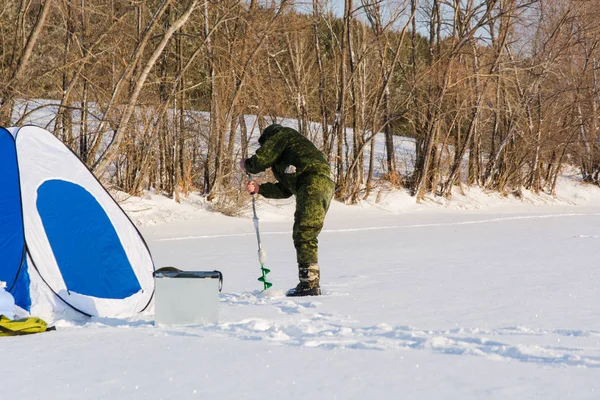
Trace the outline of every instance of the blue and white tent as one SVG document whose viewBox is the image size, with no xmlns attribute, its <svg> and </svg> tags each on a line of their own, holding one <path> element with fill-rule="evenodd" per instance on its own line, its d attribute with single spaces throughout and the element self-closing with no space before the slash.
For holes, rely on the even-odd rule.
<svg viewBox="0 0 600 400">
<path fill-rule="evenodd" d="M 115 201 L 76 155 L 48 131 L 33 126 L 18 128 L 0 129 L 0 280 L 5 281 L 18 306 L 32 315 L 45 316 L 71 308 L 89 316 L 127 316 L 143 311 L 152 299 L 154 287 L 152 258 L 145 242 L 137 229 Z"/>
</svg>

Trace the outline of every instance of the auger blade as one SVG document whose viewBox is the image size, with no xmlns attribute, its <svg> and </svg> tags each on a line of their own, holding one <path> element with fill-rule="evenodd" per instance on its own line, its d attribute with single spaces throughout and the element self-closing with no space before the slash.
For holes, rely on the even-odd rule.
<svg viewBox="0 0 600 400">
<path fill-rule="evenodd" d="M 265 290 L 271 287 L 272 285 L 272 283 L 267 281 L 266 275 L 271 271 L 263 266 L 261 266 L 262 276 L 258 278 L 258 281 L 262 282 L 264 286 L 264 289 L 262 290 Z"/>
<path fill-rule="evenodd" d="M 266 289 L 272 286 L 272 283 L 267 281 L 265 277 L 259 277 L 257 280 L 263 283 L 264 287 L 264 289 Z"/>
</svg>

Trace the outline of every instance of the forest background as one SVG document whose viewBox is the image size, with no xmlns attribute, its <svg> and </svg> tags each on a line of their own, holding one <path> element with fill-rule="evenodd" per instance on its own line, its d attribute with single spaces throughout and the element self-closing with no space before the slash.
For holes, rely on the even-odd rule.
<svg viewBox="0 0 600 400">
<path fill-rule="evenodd" d="M 599 184 L 599 134 L 600 2 L 596 0 L 348 0 L 337 1 L 135 0 L 0 0 L 0 126 L 22 125 L 33 113 L 51 110 L 51 121 L 45 126 L 71 148 L 105 184 L 136 196 L 151 188 L 176 199 L 197 190 L 227 214 L 240 199 L 242 175 L 236 167 L 240 157 L 247 157 L 257 131 L 286 117 L 325 152 L 332 164 L 338 199 L 352 204 L 369 195 L 380 185 L 406 188 L 419 202 L 428 194 L 447 196 L 467 185 L 518 196 L 523 189 L 555 194 L 558 176 L 565 165 L 579 167 L 582 181 Z M 398 137 L 409 141 L 413 149 L 408 157 L 399 154 Z M 384 145 L 381 152 L 374 151 L 377 140 Z"/>
</svg>

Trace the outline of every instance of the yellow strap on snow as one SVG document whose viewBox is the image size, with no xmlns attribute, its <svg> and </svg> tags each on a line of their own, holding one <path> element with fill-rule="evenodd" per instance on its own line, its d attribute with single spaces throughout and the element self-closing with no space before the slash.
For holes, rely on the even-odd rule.
<svg viewBox="0 0 600 400">
<path fill-rule="evenodd" d="M 4 315 L 0 315 L 0 336 L 10 336 L 23 335 L 44 332 L 48 329 L 47 323 L 39 318 L 32 317 L 15 320 L 10 319 Z"/>
</svg>

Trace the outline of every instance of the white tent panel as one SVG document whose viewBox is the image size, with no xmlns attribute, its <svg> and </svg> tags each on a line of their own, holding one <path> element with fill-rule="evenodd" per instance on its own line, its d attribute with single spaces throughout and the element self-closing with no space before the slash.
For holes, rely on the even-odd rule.
<svg viewBox="0 0 600 400">
<path fill-rule="evenodd" d="M 147 306 L 153 294 L 152 259 L 145 243 L 136 228 L 114 200 L 92 174 L 68 148 L 49 132 L 38 127 L 26 126 L 10 133 L 16 136 L 16 143 L 22 196 L 25 237 L 32 260 L 41 277 L 55 293 L 74 308 L 91 315 L 113 316 L 142 311 Z"/>
</svg>

